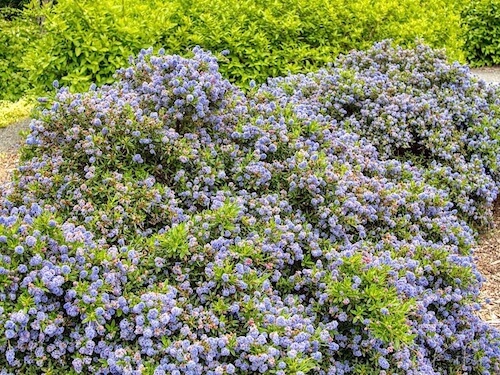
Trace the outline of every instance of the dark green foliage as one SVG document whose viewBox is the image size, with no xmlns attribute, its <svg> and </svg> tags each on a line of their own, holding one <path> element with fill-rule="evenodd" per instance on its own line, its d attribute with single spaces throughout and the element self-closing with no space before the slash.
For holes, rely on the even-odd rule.
<svg viewBox="0 0 500 375">
<path fill-rule="evenodd" d="M 488 66 L 500 64 L 500 0 L 473 0 L 465 8 L 462 15 L 462 20 L 465 37 L 465 45 L 464 50 L 466 54 L 467 61 L 473 66 Z"/>
<path fill-rule="evenodd" d="M 30 0 L 0 0 L 0 8 L 21 8 Z"/>
</svg>

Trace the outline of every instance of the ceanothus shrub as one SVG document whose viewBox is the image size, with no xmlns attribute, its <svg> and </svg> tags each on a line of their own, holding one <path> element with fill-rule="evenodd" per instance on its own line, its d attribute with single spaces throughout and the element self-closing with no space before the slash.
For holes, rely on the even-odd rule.
<svg viewBox="0 0 500 375">
<path fill-rule="evenodd" d="M 357 134 L 369 140 L 376 148 L 382 159 L 396 159 L 404 161 L 412 161 L 414 165 L 422 167 L 425 180 L 432 185 L 448 191 L 461 217 L 471 219 L 483 224 L 488 222 L 492 204 L 498 192 L 500 157 L 500 120 L 497 114 L 500 103 L 498 89 L 472 77 L 468 67 L 456 63 L 449 65 L 443 53 L 422 45 L 410 50 L 394 47 L 387 40 L 364 52 L 354 52 L 338 58 L 330 68 L 306 75 L 297 75 L 271 80 L 265 90 L 267 95 L 286 97 L 296 110 L 307 111 L 309 118 L 319 116 L 317 121 L 335 122 L 338 127 Z"/>
<path fill-rule="evenodd" d="M 474 232 L 466 222 L 478 215 L 488 217 L 488 203 L 495 198 L 497 178 L 492 156 L 496 152 L 495 113 L 480 100 L 469 103 L 472 127 L 479 120 L 485 128 L 478 142 L 457 143 L 456 155 L 463 155 L 464 168 L 445 162 L 453 142 L 451 122 L 442 126 L 443 142 L 433 142 L 421 163 L 411 153 L 428 146 L 421 134 L 429 119 L 401 106 L 392 110 L 402 118 L 414 116 L 421 128 L 413 130 L 403 119 L 395 124 L 394 135 L 382 133 L 375 125 L 371 133 L 358 114 L 362 87 L 373 77 L 373 97 L 396 94 L 396 84 L 379 61 L 395 61 L 398 51 L 380 45 L 365 53 L 354 53 L 338 61 L 345 65 L 313 74 L 276 79 L 245 94 L 222 78 L 213 56 L 196 48 L 192 59 L 142 52 L 130 67 L 118 71 L 116 84 L 77 95 L 60 88 L 54 101 L 33 122 L 17 175 L 0 202 L 0 353 L 1 374 L 209 374 L 454 374 L 459 373 L 496 374 L 500 369 L 500 333 L 476 317 L 481 279 L 473 261 Z M 417 49 L 405 52 L 415 71 L 429 76 L 433 92 L 440 96 L 439 80 L 433 77 L 433 58 Z M 465 74 L 454 84 L 474 87 L 480 98 L 494 94 Z M 409 101 L 417 101 L 421 82 L 406 81 Z M 372 123 L 382 124 L 389 115 L 377 106 Z M 477 183 L 491 180 L 492 191 L 480 193 Z M 347 61 L 368 61 L 356 71 Z M 478 211 L 465 209 L 461 196 L 474 199 L 467 203 Z"/>
</svg>

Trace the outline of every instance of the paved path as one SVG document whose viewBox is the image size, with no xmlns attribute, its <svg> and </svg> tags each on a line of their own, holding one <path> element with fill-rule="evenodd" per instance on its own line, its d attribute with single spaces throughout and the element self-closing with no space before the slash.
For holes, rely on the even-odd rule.
<svg viewBox="0 0 500 375">
<path fill-rule="evenodd" d="M 10 125 L 5 128 L 0 128 L 0 185 L 11 180 L 12 176 L 11 175 L 13 171 L 17 168 L 19 156 L 18 150 L 24 141 L 22 136 L 20 135 L 20 131 L 29 130 L 30 119 L 26 119 Z M 0 193 L 2 190 L 0 187 Z"/>
<path fill-rule="evenodd" d="M 29 130 L 29 126 L 30 120 L 26 119 L 10 125 L 4 128 L 0 128 L 0 154 L 5 153 L 10 153 L 18 149 L 23 140 L 19 133 L 21 131 Z"/>
<path fill-rule="evenodd" d="M 493 68 L 477 68 L 471 69 L 472 72 L 480 78 L 486 81 L 486 82 L 495 83 L 500 83 L 500 67 L 497 67 Z"/>
</svg>

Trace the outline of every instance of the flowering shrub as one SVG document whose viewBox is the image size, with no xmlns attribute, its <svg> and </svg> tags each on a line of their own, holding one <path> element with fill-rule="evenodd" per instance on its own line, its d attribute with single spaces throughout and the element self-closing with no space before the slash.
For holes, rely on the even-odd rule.
<svg viewBox="0 0 500 375">
<path fill-rule="evenodd" d="M 474 315 L 481 280 L 471 254 L 475 234 L 466 221 L 486 216 L 497 191 L 495 96 L 493 90 L 475 81 L 462 67 L 445 65 L 437 54 L 421 46 L 414 50 L 397 50 L 384 43 L 364 53 L 353 53 L 338 60 L 335 66 L 316 73 L 273 79 L 245 94 L 220 76 L 215 57 L 196 48 L 192 60 L 144 51 L 128 67 L 118 71 L 116 84 L 74 95 L 60 88 L 54 101 L 33 121 L 17 177 L 4 193 L 0 206 L 0 364 L 2 374 L 75 373 L 118 374 L 414 374 L 497 373 L 500 369 L 500 334 Z M 478 188 L 482 180 L 491 184 L 486 192 Z M 484 130 L 474 138 L 467 138 L 475 128 Z M 461 197 L 471 199 L 469 210 Z M 415 112 L 411 106 L 427 104 Z M 454 165 L 460 156 L 463 166 Z"/>
<path fill-rule="evenodd" d="M 299 75 L 278 79 L 270 82 L 268 91 L 277 95 L 287 94 L 288 101 L 301 111 L 307 108 L 309 120 L 315 115 L 322 122 L 336 122 L 339 127 L 368 139 L 384 160 L 390 159 L 409 160 L 421 168 L 424 179 L 433 186 L 447 190 L 460 214 L 464 217 L 486 222 L 490 206 L 497 194 L 497 184 L 499 180 L 500 152 L 499 118 L 494 112 L 500 103 L 497 89 L 472 79 L 468 68 L 455 63 L 449 66 L 443 53 L 421 45 L 412 50 L 393 47 L 389 42 L 382 42 L 368 52 L 355 52 L 336 60 L 335 68 L 306 75 Z"/>
</svg>

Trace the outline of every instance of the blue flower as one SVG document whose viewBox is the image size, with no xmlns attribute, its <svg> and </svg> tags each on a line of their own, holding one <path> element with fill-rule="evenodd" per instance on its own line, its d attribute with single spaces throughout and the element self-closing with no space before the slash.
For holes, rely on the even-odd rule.
<svg viewBox="0 0 500 375">
<path fill-rule="evenodd" d="M 140 164 L 144 162 L 144 161 L 141 156 L 140 154 L 135 154 L 132 159 L 135 162 Z"/>
</svg>

